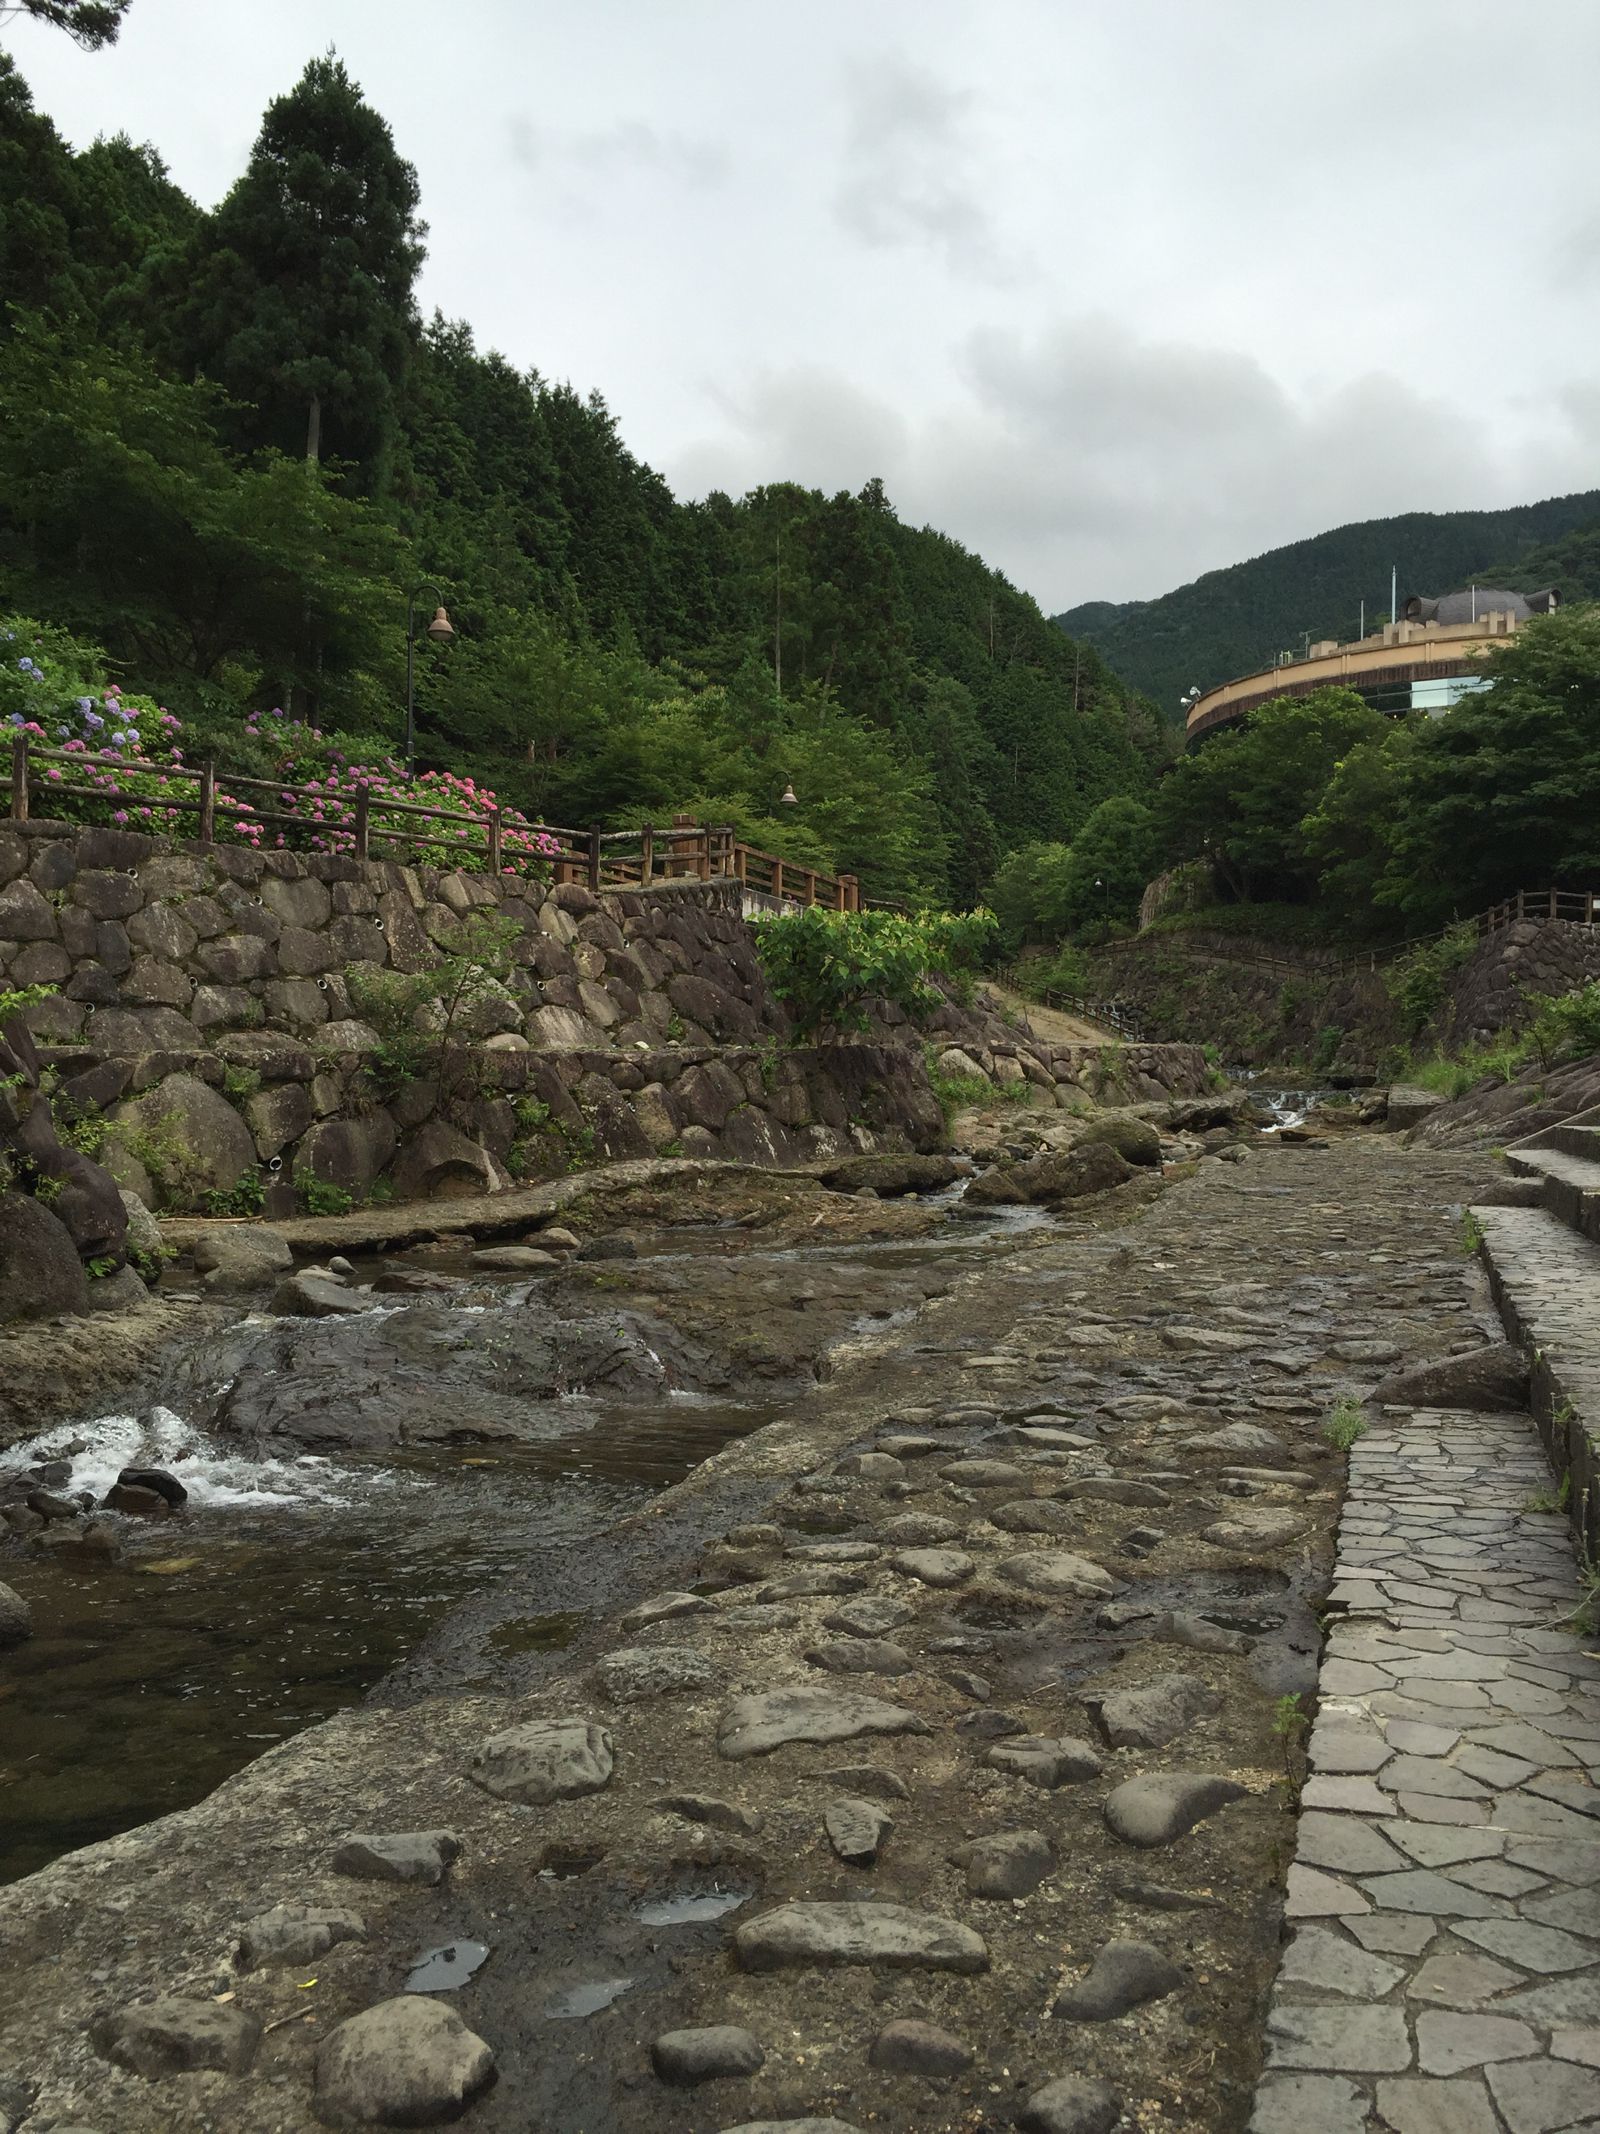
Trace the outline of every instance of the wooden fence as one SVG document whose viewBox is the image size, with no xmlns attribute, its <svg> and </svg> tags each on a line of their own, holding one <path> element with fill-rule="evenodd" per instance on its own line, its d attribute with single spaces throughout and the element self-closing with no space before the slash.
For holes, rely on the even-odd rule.
<svg viewBox="0 0 1600 2134">
<path fill-rule="evenodd" d="M 220 790 L 214 766 L 139 765 L 41 746 L 32 736 L 18 734 L 12 741 L 9 820 L 29 821 L 34 800 L 76 799 L 106 806 L 115 801 L 149 807 L 153 817 L 193 816 L 198 841 L 214 843 L 219 822 L 251 822 L 339 839 L 349 856 L 362 860 L 400 857 L 420 846 L 444 844 L 452 854 L 497 875 L 505 870 L 507 836 L 513 832 L 520 852 L 525 840 L 540 839 L 555 884 L 578 882 L 593 889 L 647 887 L 669 880 L 731 880 L 778 905 L 820 906 L 840 912 L 860 911 L 864 903 L 858 878 L 845 872 L 834 876 L 739 841 L 731 827 L 703 824 L 679 814 L 669 826 L 616 831 L 506 820 L 501 807 L 480 816 L 383 797 L 375 803 L 364 787 L 351 795 L 349 822 L 317 824 L 311 809 L 330 795 L 277 780 L 229 775 L 226 792 Z M 180 789 L 151 800 L 109 792 L 102 786 L 35 774 L 41 763 L 82 773 L 92 765 L 108 771 L 141 769 Z M 306 805 L 303 814 L 233 796 L 255 792 L 281 804 L 286 795 Z"/>
</svg>

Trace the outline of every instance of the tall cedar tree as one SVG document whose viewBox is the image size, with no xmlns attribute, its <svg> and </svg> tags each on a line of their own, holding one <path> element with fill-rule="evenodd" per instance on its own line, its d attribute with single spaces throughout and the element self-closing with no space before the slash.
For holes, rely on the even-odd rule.
<svg viewBox="0 0 1600 2134">
<path fill-rule="evenodd" d="M 0 19 L 18 13 L 62 29 L 84 50 L 97 50 L 116 41 L 131 0 L 13 0 L 13 4 L 0 6 Z"/>
<path fill-rule="evenodd" d="M 413 291 L 424 248 L 416 170 L 397 153 L 388 123 L 365 102 L 340 61 L 331 56 L 310 62 L 295 89 L 269 106 L 245 173 L 179 260 L 167 263 L 180 281 L 177 331 L 190 363 L 254 409 L 243 443 L 303 451 L 313 461 L 326 449 L 357 464 L 369 489 L 377 484 L 393 431 L 396 393 L 417 328 Z"/>
</svg>

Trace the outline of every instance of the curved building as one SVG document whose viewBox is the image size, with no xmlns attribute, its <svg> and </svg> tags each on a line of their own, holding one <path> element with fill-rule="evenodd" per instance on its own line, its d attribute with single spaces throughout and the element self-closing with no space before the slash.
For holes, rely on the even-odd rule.
<svg viewBox="0 0 1600 2134">
<path fill-rule="evenodd" d="M 1434 598 L 1413 595 L 1404 602 L 1397 620 L 1354 642 L 1313 642 L 1302 659 L 1290 659 L 1198 694 L 1185 715 L 1188 741 L 1242 718 L 1252 709 L 1276 697 L 1304 694 L 1329 685 L 1353 689 L 1378 709 L 1396 715 L 1417 710 L 1439 716 L 1468 692 L 1488 685 L 1478 666 L 1486 652 L 1532 616 L 1552 611 L 1561 598 L 1554 587 L 1527 596 L 1506 589 L 1474 586 Z"/>
</svg>

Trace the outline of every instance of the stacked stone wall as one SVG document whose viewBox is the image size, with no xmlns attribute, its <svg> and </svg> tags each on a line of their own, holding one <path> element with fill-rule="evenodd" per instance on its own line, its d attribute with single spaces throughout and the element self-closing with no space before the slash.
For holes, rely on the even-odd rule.
<svg viewBox="0 0 1600 2134">
<path fill-rule="evenodd" d="M 231 1186 L 258 1166 L 283 1179 L 310 1176 L 363 1198 L 379 1186 L 402 1197 L 481 1191 L 599 1157 L 685 1152 L 768 1164 L 814 1160 L 880 1147 L 933 1145 L 943 1122 L 925 1064 L 924 1039 L 997 1086 L 1030 1085 L 1043 1103 L 1102 1093 L 1129 1099 L 1195 1093 L 1206 1070 L 1193 1048 L 1140 1048 L 1128 1055 L 1040 1044 L 983 1003 L 951 999 L 920 1029 L 886 1006 L 857 1044 L 794 1049 L 786 1013 L 767 985 L 734 882 L 685 882 L 607 893 L 393 863 L 185 844 L 109 829 L 33 823 L 0 829 L 0 984 L 56 988 L 26 1015 L 70 1105 L 107 1112 L 118 1129 L 110 1159 L 122 1182 L 148 1199 Z M 423 971 L 459 941 L 463 921 L 478 910 L 500 912 L 520 927 L 512 976 L 479 989 L 440 1072 L 409 1080 L 385 1067 L 385 1037 L 360 1013 L 361 974 Z"/>
</svg>

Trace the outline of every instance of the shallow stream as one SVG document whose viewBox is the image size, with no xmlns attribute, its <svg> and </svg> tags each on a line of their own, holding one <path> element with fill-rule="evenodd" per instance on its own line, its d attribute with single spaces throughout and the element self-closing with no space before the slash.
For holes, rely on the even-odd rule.
<svg viewBox="0 0 1600 2134">
<path fill-rule="evenodd" d="M 87 1564 L 78 1550 L 0 1550 L 0 1574 L 27 1592 L 36 1630 L 0 1667 L 0 1883 L 33 1871 L 61 1853 L 192 1803 L 265 1749 L 362 1698 L 453 1611 L 514 1574 L 537 1587 L 541 1552 L 555 1564 L 735 1438 L 768 1422 L 797 1390 L 750 1382 L 727 1396 L 675 1391 L 664 1380 L 624 1398 L 575 1390 L 519 1408 L 533 1442 L 452 1442 L 316 1455 L 275 1448 L 259 1455 L 163 1408 L 76 1422 L 0 1453 L 0 1481 L 87 1439 L 63 1488 L 102 1497 L 124 1465 L 161 1466 L 185 1483 L 189 1506 L 168 1521 L 121 1520 L 121 1561 Z M 956 1215 L 921 1238 L 746 1250 L 739 1261 L 754 1318 L 767 1310 L 772 1282 L 800 1285 L 808 1270 L 860 1272 L 859 1306 L 821 1348 L 890 1341 L 916 1305 L 918 1269 L 955 1270 L 1040 1221 L 1033 1211 L 995 1211 L 980 1222 Z M 507 1657 L 566 1645 L 585 1620 L 554 1576 L 544 1609 L 503 1624 L 496 1643 Z M 705 1249 L 709 1240 L 665 1234 L 661 1252 L 618 1267 L 617 1305 Z M 526 1283 L 463 1313 L 473 1348 L 492 1348 L 500 1316 L 529 1310 Z M 193 1386 L 192 1363 L 175 1357 L 172 1384 Z"/>
</svg>

